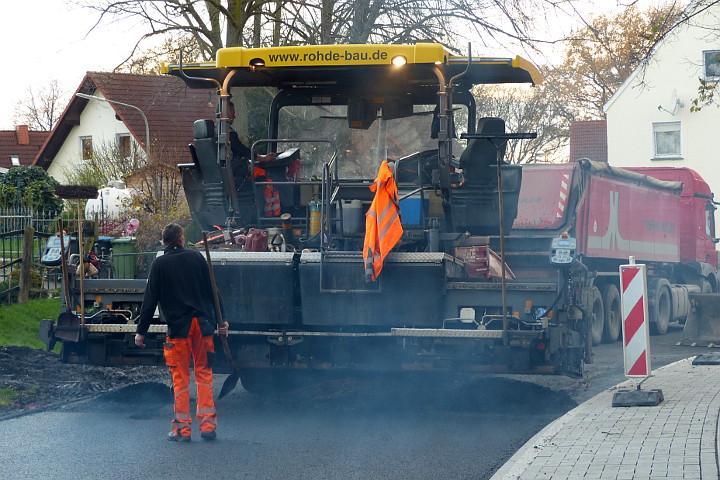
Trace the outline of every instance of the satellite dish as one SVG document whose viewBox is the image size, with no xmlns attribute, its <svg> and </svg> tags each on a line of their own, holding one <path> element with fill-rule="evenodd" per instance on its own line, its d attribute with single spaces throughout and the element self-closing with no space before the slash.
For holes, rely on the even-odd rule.
<svg viewBox="0 0 720 480">
<path fill-rule="evenodd" d="M 661 105 L 658 106 L 658 111 L 664 111 L 674 116 L 677 114 L 678 110 L 684 107 L 684 103 L 680 100 L 677 93 L 677 89 L 673 89 L 672 95 L 670 103 L 672 110 L 666 108 Z"/>
</svg>

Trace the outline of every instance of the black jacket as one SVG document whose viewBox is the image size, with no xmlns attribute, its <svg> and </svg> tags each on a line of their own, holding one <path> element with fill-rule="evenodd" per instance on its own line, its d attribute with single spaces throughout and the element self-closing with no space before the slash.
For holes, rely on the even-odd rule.
<svg viewBox="0 0 720 480">
<path fill-rule="evenodd" d="M 250 159 L 251 155 L 251 150 L 247 146 L 243 144 L 239 137 L 237 133 L 234 129 L 230 129 L 229 136 L 231 147 L 232 154 L 234 159 L 238 159 L 242 158 L 246 160 L 246 161 Z"/>
<path fill-rule="evenodd" d="M 157 257 L 152 263 L 141 309 L 137 333 L 142 335 L 146 334 L 152 321 L 155 309 L 159 303 L 162 316 L 168 326 L 168 335 L 172 338 L 187 338 L 193 317 L 198 317 L 202 335 L 212 335 L 216 326 L 214 301 L 207 263 L 203 255 L 197 251 L 186 249 L 178 245 L 170 245 L 164 249 L 164 255 Z"/>
</svg>

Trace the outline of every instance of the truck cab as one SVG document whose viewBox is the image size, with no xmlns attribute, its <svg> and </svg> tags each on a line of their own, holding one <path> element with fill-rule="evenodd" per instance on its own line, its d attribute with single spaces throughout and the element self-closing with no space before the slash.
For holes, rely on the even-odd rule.
<svg viewBox="0 0 720 480">
<path fill-rule="evenodd" d="M 716 248 L 717 240 L 715 228 L 714 212 L 717 208 L 714 202 L 714 196 L 709 186 L 697 172 L 689 168 L 683 167 L 630 167 L 626 169 L 666 181 L 679 181 L 683 183 L 683 188 L 681 192 L 681 220 L 680 261 L 684 263 L 700 262 L 711 266 L 713 270 L 717 271 L 717 253 Z"/>
</svg>

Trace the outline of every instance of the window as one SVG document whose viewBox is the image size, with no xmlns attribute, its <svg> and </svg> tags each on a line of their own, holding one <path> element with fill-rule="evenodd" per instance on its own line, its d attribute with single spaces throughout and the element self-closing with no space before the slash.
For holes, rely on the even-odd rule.
<svg viewBox="0 0 720 480">
<path fill-rule="evenodd" d="M 11 165 L 14 167 L 20 166 L 20 162 L 19 157 L 20 156 L 13 154 L 10 155 Z"/>
<path fill-rule="evenodd" d="M 714 213 L 716 209 L 713 203 L 709 202 L 706 205 L 706 214 L 705 218 L 706 222 L 706 233 L 710 238 L 714 238 L 715 234 L 714 221 Z"/>
<path fill-rule="evenodd" d="M 92 158 L 93 153 L 92 136 L 88 136 L 86 137 L 80 137 L 82 160 L 88 160 Z"/>
<path fill-rule="evenodd" d="M 705 78 L 710 79 L 720 79 L 720 50 L 712 50 L 703 52 L 704 66 L 704 70 Z"/>
<path fill-rule="evenodd" d="M 118 150 L 120 158 L 127 159 L 131 158 L 131 139 L 130 135 L 118 135 L 117 140 Z"/>
<path fill-rule="evenodd" d="M 682 157 L 681 144 L 681 126 L 680 122 L 666 122 L 662 123 L 653 123 L 654 158 L 657 159 L 671 158 L 678 159 Z"/>
</svg>

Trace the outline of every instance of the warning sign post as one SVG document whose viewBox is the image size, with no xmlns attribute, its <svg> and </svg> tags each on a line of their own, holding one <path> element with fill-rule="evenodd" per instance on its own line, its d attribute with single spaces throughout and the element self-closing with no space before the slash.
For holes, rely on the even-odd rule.
<svg viewBox="0 0 720 480">
<path fill-rule="evenodd" d="M 630 378 L 643 378 L 638 384 L 636 390 L 618 390 L 613 397 L 613 406 L 655 406 L 663 401 L 662 390 L 642 390 L 641 385 L 651 374 L 648 314 L 648 305 L 646 267 L 644 264 L 636 264 L 634 257 L 630 257 L 629 264 L 619 266 L 621 299 L 623 351 L 625 375 Z"/>
</svg>

